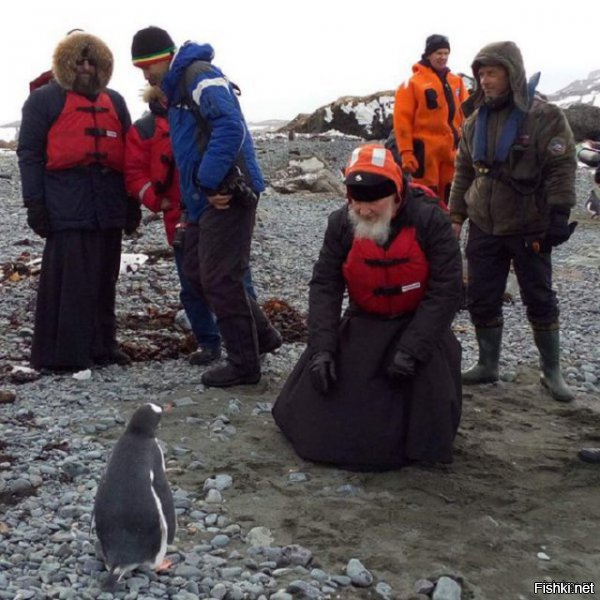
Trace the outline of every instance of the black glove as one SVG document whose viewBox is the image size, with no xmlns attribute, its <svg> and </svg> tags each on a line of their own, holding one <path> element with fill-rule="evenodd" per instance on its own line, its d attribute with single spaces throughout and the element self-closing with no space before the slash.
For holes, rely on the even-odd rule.
<svg viewBox="0 0 600 600">
<path fill-rule="evenodd" d="M 336 380 L 335 361 L 332 353 L 328 351 L 321 351 L 313 355 L 309 362 L 309 372 L 312 385 L 319 392 L 325 395 L 329 392 Z"/>
<path fill-rule="evenodd" d="M 37 202 L 35 203 L 32 202 L 27 205 L 27 222 L 29 227 L 38 235 L 43 238 L 46 238 L 50 232 L 50 224 L 48 212 L 45 205 Z"/>
<path fill-rule="evenodd" d="M 570 209 L 556 209 L 551 212 L 550 219 L 550 225 L 542 241 L 541 248 L 541 252 L 549 252 L 554 247 L 560 245 L 568 240 L 577 226 L 577 221 L 570 223 L 568 222 L 570 213 Z"/>
<path fill-rule="evenodd" d="M 387 374 L 390 378 L 397 379 L 404 379 L 411 378 L 414 376 L 416 368 L 416 360 L 410 355 L 403 350 L 399 349 L 395 353 L 392 360 L 387 368 Z"/>
<path fill-rule="evenodd" d="M 129 235 L 135 232 L 140 225 L 142 216 L 140 204 L 135 198 L 127 197 L 127 202 L 125 224 L 124 229 L 125 233 Z"/>
</svg>

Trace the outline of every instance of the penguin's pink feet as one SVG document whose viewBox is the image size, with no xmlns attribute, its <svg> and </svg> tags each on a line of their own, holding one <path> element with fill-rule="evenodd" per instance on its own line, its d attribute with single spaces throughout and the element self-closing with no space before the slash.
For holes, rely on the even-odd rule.
<svg viewBox="0 0 600 600">
<path fill-rule="evenodd" d="M 172 561 L 166 558 L 161 562 L 161 564 L 156 567 L 155 566 L 155 571 L 158 572 L 166 571 L 173 565 Z"/>
</svg>

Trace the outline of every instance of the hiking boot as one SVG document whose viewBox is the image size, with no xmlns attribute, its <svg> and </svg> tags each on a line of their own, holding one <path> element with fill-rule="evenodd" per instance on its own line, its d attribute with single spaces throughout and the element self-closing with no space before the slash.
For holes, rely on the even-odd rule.
<svg viewBox="0 0 600 600">
<path fill-rule="evenodd" d="M 259 355 L 262 355 L 273 352 L 281 347 L 283 343 L 283 339 L 281 335 L 278 330 L 271 326 L 271 330 L 269 331 L 269 335 L 264 338 L 259 338 L 258 347 Z"/>
<path fill-rule="evenodd" d="M 258 383 L 261 378 L 261 373 L 260 368 L 250 371 L 238 371 L 232 363 L 228 362 L 225 365 L 213 368 L 208 370 L 202 374 L 201 381 L 206 387 L 213 387 L 224 388 L 239 385 L 252 385 Z"/>
<path fill-rule="evenodd" d="M 189 364 L 196 366 L 203 366 L 208 364 L 217 360 L 221 357 L 221 347 L 212 348 L 208 347 L 204 347 L 193 353 L 189 357 Z"/>
<path fill-rule="evenodd" d="M 255 384 L 259 382 L 261 377 L 256 327 L 252 318 L 242 317 L 232 317 L 219 320 L 218 324 L 222 339 L 227 351 L 226 365 L 213 367 L 202 374 L 201 381 L 206 387 L 228 387 L 246 384 Z"/>
<path fill-rule="evenodd" d="M 112 350 L 106 355 L 94 358 L 94 363 L 99 366 L 106 366 L 112 364 L 117 364 L 122 366 L 126 366 L 131 364 L 131 359 L 128 354 L 121 350 L 117 348 Z"/>
<path fill-rule="evenodd" d="M 476 334 L 479 350 L 479 358 L 477 363 L 472 367 L 461 374 L 462 384 L 469 385 L 497 382 L 499 377 L 499 360 L 503 326 L 497 327 L 476 327 Z"/>
</svg>

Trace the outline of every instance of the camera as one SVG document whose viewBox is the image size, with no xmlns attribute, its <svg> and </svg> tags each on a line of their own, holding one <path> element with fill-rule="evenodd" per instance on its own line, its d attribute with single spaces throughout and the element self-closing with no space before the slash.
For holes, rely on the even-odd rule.
<svg viewBox="0 0 600 600">
<path fill-rule="evenodd" d="M 175 232 L 172 244 L 173 248 L 182 248 L 184 243 L 185 233 L 187 226 L 187 213 L 183 210 L 180 217 L 175 227 Z"/>
<path fill-rule="evenodd" d="M 246 181 L 240 168 L 236 165 L 228 173 L 219 190 L 220 193 L 231 195 L 244 206 L 255 206 L 258 201 L 258 197 Z"/>
</svg>

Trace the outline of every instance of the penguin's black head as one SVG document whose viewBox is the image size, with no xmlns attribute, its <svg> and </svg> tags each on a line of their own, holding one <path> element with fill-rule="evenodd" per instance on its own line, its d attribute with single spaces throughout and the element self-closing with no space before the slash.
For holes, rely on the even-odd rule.
<svg viewBox="0 0 600 600">
<path fill-rule="evenodd" d="M 129 421 L 126 431 L 147 437 L 155 437 L 157 428 L 159 424 L 163 410 L 158 404 L 147 403 L 136 410 Z"/>
</svg>

